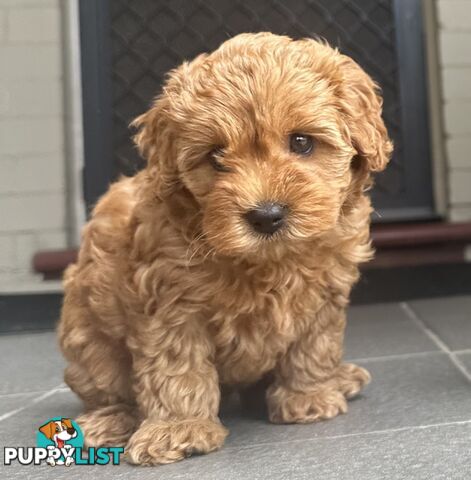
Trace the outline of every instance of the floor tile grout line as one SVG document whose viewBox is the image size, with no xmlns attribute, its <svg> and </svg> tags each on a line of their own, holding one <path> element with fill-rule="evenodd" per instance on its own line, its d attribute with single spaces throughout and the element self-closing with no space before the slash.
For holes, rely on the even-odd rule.
<svg viewBox="0 0 471 480">
<path fill-rule="evenodd" d="M 450 349 L 446 344 L 434 331 L 429 328 L 410 305 L 406 302 L 401 302 L 400 306 L 409 318 L 426 334 L 428 338 L 444 352 L 448 354 L 452 351 Z"/>
<path fill-rule="evenodd" d="M 471 353 L 471 349 L 462 349 L 458 350 L 454 350 L 451 352 L 457 355 L 465 354 L 469 354 Z"/>
<path fill-rule="evenodd" d="M 60 390 L 64 388 L 64 383 L 62 383 L 57 386 L 37 397 L 23 406 L 5 413 L 6 414 L 0 415 L 0 422 L 1 422 L 21 412 L 35 404 L 40 402 L 45 399 L 60 391 Z"/>
<path fill-rule="evenodd" d="M 471 383 L 471 375 L 461 361 L 456 355 L 440 337 L 427 326 L 423 320 L 410 305 L 406 302 L 401 302 L 400 305 L 403 310 L 416 325 L 421 328 L 424 333 L 428 336 L 430 340 L 434 342 L 443 352 L 447 354 L 450 360 L 466 379 Z"/>
<path fill-rule="evenodd" d="M 371 361 L 391 360 L 402 359 L 406 359 L 438 354 L 442 355 L 446 353 L 439 349 L 437 350 L 432 350 L 421 352 L 415 352 L 400 354 L 395 354 L 380 356 L 373 357 L 355 358 L 350 358 L 344 359 L 344 362 L 349 363 L 354 362 L 361 363 L 367 363 Z"/>
<path fill-rule="evenodd" d="M 224 449 L 243 449 L 261 446 L 280 445 L 310 441 L 321 440 L 328 440 L 355 437 L 365 435 L 377 435 L 410 431 L 422 430 L 430 428 L 436 428 L 452 426 L 471 425 L 471 419 L 467 420 L 424 425 L 414 425 L 388 429 L 358 432 L 340 435 L 314 436 L 316 437 L 301 438 L 289 440 L 281 442 L 261 442 L 248 445 L 228 446 L 224 447 Z"/>
<path fill-rule="evenodd" d="M 451 360 L 454 364 L 457 369 L 465 376 L 470 383 L 471 383 L 471 373 L 469 372 L 468 371 L 466 367 L 456 355 L 454 352 L 449 352 L 449 356 Z"/>
<path fill-rule="evenodd" d="M 27 391 L 10 393 L 0 393 L 0 400 L 3 398 L 11 398 L 29 395 L 32 395 L 44 393 L 48 392 L 48 390 L 35 390 L 31 391 Z M 56 392 L 66 392 L 71 391 L 69 387 L 62 387 L 56 389 L 55 388 Z"/>
</svg>

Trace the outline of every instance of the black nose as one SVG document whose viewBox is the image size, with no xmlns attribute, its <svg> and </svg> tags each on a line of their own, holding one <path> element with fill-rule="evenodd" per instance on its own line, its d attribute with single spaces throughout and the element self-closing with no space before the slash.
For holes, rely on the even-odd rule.
<svg viewBox="0 0 471 480">
<path fill-rule="evenodd" d="M 75 432 L 75 428 L 71 427 L 72 428 L 67 428 L 67 433 L 71 435 L 73 435 Z"/>
<path fill-rule="evenodd" d="M 283 224 L 287 209 L 285 206 L 271 202 L 262 204 L 246 213 L 245 217 L 254 230 L 260 233 L 268 234 L 272 234 L 279 230 Z"/>
</svg>

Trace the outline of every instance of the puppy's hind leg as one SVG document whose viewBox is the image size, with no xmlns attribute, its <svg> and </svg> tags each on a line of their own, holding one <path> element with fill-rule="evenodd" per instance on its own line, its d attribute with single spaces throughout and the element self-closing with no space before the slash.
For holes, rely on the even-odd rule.
<svg viewBox="0 0 471 480">
<path fill-rule="evenodd" d="M 61 320 L 58 331 L 60 343 L 64 354 L 69 363 L 65 371 L 65 381 L 69 386 L 83 401 L 86 412 L 76 419 L 84 434 L 85 446 L 109 445 L 124 445 L 138 426 L 137 410 L 131 388 L 131 356 L 124 344 L 103 334 L 90 320 L 92 313 L 85 307 L 69 301 L 66 296 Z"/>
<path fill-rule="evenodd" d="M 136 414 L 136 408 L 125 404 L 116 404 L 114 405 L 106 406 L 89 411 L 79 416 L 76 420 L 83 433 L 85 447 L 120 446 L 125 446 L 128 440 L 138 427 L 140 422 Z"/>
<path fill-rule="evenodd" d="M 85 404 L 86 411 L 76 419 L 84 435 L 84 443 L 86 447 L 113 446 L 124 446 L 139 425 L 138 410 L 135 404 L 128 398 L 124 399 L 125 388 L 121 397 L 117 391 L 103 389 L 101 384 L 97 385 L 92 377 L 88 375 L 86 370 L 76 363 L 69 365 L 66 369 L 65 377 L 66 381 L 73 391 L 78 394 Z"/>
<path fill-rule="evenodd" d="M 105 334 L 106 325 L 99 329 L 97 325 L 104 322 L 81 300 L 80 296 L 73 291 L 68 291 L 65 297 L 61 318 L 58 328 L 59 343 L 63 354 L 69 363 L 65 372 L 65 380 L 68 386 L 83 400 L 86 410 L 117 403 L 133 403 L 133 397 L 130 378 L 132 359 L 123 339 L 116 336 Z"/>
<path fill-rule="evenodd" d="M 66 367 L 64 375 L 64 380 L 71 390 L 79 396 L 83 403 L 86 411 L 94 410 L 100 407 L 124 403 L 129 404 L 134 403 L 131 397 L 127 391 L 129 387 L 124 383 L 124 379 L 116 378 L 112 377 L 120 374 L 113 371 L 109 373 L 109 381 L 104 383 L 100 377 L 92 375 L 84 364 L 76 362 L 72 362 Z M 116 368 L 120 368 L 119 362 Z"/>
<path fill-rule="evenodd" d="M 85 413 L 76 418 L 84 436 L 85 447 L 113 446 L 124 446 L 137 428 L 139 424 L 137 407 L 130 402 L 126 403 L 114 392 L 107 393 L 95 385 L 92 378 L 88 377 L 85 370 L 76 364 L 70 364 L 66 370 L 65 379 L 73 391 L 79 395 L 84 402 L 86 409 Z"/>
</svg>

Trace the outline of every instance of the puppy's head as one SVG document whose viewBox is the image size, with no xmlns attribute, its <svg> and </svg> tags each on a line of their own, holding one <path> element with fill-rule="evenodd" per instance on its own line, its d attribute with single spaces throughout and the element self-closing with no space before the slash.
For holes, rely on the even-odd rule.
<svg viewBox="0 0 471 480">
<path fill-rule="evenodd" d="M 259 254 L 271 249 L 283 250 L 288 246 L 324 235 L 336 225 L 340 216 L 355 206 L 355 200 L 368 183 L 370 172 L 384 170 L 392 149 L 381 115 L 381 101 L 375 84 L 354 61 L 326 45 L 311 39 L 294 41 L 287 37 L 263 33 L 240 35 L 226 42 L 212 54 L 205 54 L 171 72 L 162 93 L 149 111 L 134 121 L 139 130 L 135 138 L 140 151 L 148 160 L 148 169 L 155 181 L 155 191 L 167 203 L 175 200 L 175 192 L 184 190 L 193 200 L 201 214 L 203 236 L 216 252 L 227 255 Z"/>
</svg>

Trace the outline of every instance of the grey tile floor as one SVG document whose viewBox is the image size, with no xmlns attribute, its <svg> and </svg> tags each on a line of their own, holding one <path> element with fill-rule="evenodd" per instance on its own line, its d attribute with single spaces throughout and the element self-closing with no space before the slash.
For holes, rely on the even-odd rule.
<svg viewBox="0 0 471 480">
<path fill-rule="evenodd" d="M 471 478 L 471 296 L 442 298 L 404 303 L 351 307 L 346 338 L 346 358 L 367 367 L 374 379 L 360 397 L 350 402 L 349 413 L 329 421 L 311 425 L 272 426 L 260 414 L 243 412 L 237 405 L 223 407 L 222 419 L 232 432 L 221 451 L 205 456 L 196 456 L 177 464 L 153 468 L 139 468 L 124 464 L 117 466 L 80 466 L 64 467 L 3 465 L 3 448 L 1 448 L 0 478 L 28 478 L 81 479 L 90 474 L 98 478 L 179 479 L 223 480 L 238 479 L 338 479 L 357 480 L 406 479 L 443 480 Z M 80 402 L 62 383 L 63 364 L 52 333 L 8 335 L 0 337 L 0 447 L 17 445 L 34 446 L 36 428 L 49 418 L 58 415 L 74 418 L 80 411 Z"/>
</svg>

